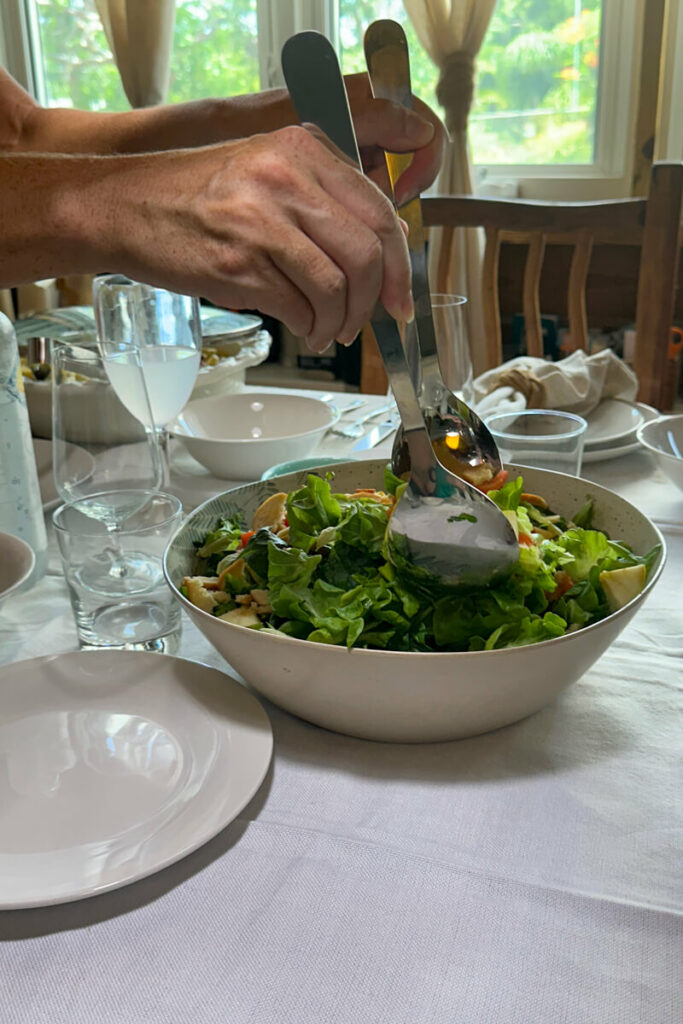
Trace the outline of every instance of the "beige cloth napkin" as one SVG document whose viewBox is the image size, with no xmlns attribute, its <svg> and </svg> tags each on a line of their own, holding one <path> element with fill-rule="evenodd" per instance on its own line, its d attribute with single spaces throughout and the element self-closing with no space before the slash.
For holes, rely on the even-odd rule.
<svg viewBox="0 0 683 1024">
<path fill-rule="evenodd" d="M 474 406 L 481 417 L 500 412 L 512 412 L 528 408 L 558 409 L 586 416 L 605 398 L 619 398 L 634 401 L 638 384 L 636 374 L 609 348 L 590 355 L 579 349 L 559 362 L 548 362 L 539 358 L 523 356 L 511 360 L 479 376 L 474 382 Z"/>
</svg>

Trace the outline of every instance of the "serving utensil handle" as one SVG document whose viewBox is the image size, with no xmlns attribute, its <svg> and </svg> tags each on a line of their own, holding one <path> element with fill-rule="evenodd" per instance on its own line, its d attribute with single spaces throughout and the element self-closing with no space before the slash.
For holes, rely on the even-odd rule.
<svg viewBox="0 0 683 1024">
<path fill-rule="evenodd" d="M 282 68 L 284 77 L 300 121 L 313 123 L 325 133 L 335 145 L 360 168 L 360 158 L 345 86 L 337 56 L 329 40 L 319 32 L 310 30 L 298 33 L 287 40 L 282 50 Z M 379 302 L 371 315 L 372 326 L 406 434 L 414 435 L 421 431 L 432 462 L 434 458 L 396 322 Z M 409 448 L 413 459 L 413 445 L 422 451 L 423 443 L 413 440 Z M 423 453 L 418 461 L 425 461 Z"/>
</svg>

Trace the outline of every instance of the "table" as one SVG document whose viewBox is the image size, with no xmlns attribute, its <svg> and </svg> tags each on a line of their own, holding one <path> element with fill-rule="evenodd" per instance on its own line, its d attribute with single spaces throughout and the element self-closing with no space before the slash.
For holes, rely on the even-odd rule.
<svg viewBox="0 0 683 1024">
<path fill-rule="evenodd" d="M 683 1019 L 681 976 L 683 887 L 681 875 L 683 615 L 680 598 L 683 569 L 683 499 L 645 453 L 587 466 L 585 475 L 614 489 L 655 519 L 665 536 L 670 554 L 662 579 L 644 608 L 597 665 L 547 709 L 514 726 L 471 740 L 422 746 L 373 744 L 325 732 L 266 704 L 275 738 L 274 759 L 265 783 L 238 820 L 195 854 L 148 879 L 100 897 L 56 907 L 0 914 L 0 1019 L 3 1024 L 248 1024 L 589 1024 L 672 1024 Z M 40 585 L 40 600 L 25 594 L 0 615 L 1 662 L 75 648 L 75 633 L 63 581 L 51 574 Z M 187 619 L 179 654 L 222 669 L 225 664 Z M 386 445 L 367 454 L 386 455 Z"/>
</svg>

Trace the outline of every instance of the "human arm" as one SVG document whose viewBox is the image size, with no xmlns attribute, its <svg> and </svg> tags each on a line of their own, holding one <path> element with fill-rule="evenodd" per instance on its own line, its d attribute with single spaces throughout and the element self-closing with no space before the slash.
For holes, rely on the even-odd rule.
<svg viewBox="0 0 683 1024">
<path fill-rule="evenodd" d="M 82 153 L 97 155 L 131 154 L 203 146 L 272 131 L 298 122 L 287 90 L 277 89 L 226 99 L 211 99 L 112 113 L 41 107 L 5 72 L 0 69 L 0 149 L 7 152 Z M 347 89 L 365 169 L 381 187 L 385 187 L 384 148 L 398 152 L 415 151 L 415 158 L 397 185 L 397 199 L 402 203 L 430 185 L 440 166 L 445 136 L 443 126 L 431 109 L 416 98 L 414 113 L 387 101 L 373 99 L 367 74 L 346 75 Z"/>
<path fill-rule="evenodd" d="M 335 338 L 349 343 L 367 320 L 378 297 L 396 318 L 411 317 L 410 274 L 405 239 L 389 202 L 378 189 L 307 130 L 296 126 L 219 145 L 136 155 L 97 156 L 17 154 L 0 154 L 0 287 L 61 274 L 115 271 L 179 292 L 203 296 L 224 307 L 258 309 L 282 321 L 319 350 Z"/>
</svg>

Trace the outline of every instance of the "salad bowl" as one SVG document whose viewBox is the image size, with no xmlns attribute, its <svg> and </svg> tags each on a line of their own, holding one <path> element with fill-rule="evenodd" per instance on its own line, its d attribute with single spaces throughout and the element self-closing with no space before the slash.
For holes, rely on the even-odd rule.
<svg viewBox="0 0 683 1024">
<path fill-rule="evenodd" d="M 238 487 L 212 498 L 192 512 L 171 541 L 165 553 L 163 572 L 178 601 L 206 638 L 246 682 L 273 703 L 314 724 L 355 737 L 392 742 L 424 742 L 449 740 L 476 735 L 518 721 L 545 706 L 589 669 L 629 623 L 661 575 L 665 554 L 663 538 L 654 524 L 622 497 L 590 481 L 551 471 L 509 466 L 512 475 L 523 475 L 525 489 L 543 496 L 553 509 L 569 519 L 581 509 L 589 493 L 595 500 L 595 526 L 643 555 L 658 544 L 662 546 L 642 591 L 618 610 L 585 628 L 533 644 L 496 650 L 445 652 L 421 652 L 356 649 L 299 639 L 272 631 L 251 629 L 222 620 L 191 603 L 180 591 L 184 578 L 196 572 L 196 548 L 214 528 L 217 517 L 241 510 L 247 523 L 267 496 L 292 490 L 305 484 L 308 474 L 304 470 Z M 383 488 L 386 459 L 332 465 L 334 491 L 351 492 L 359 488 Z M 315 472 L 323 478 L 327 471 L 323 466 Z"/>
</svg>

